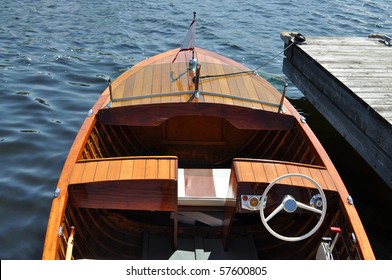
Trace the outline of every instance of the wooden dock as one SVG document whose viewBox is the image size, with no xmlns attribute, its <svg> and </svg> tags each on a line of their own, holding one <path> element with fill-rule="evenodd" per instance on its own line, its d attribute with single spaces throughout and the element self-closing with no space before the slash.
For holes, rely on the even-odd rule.
<svg viewBox="0 0 392 280">
<path fill-rule="evenodd" d="M 295 33 L 284 32 L 280 35 L 285 44 L 285 56 L 283 64 L 283 71 L 287 76 L 316 108 L 355 149 L 392 189 L 392 47 L 390 37 L 381 35 L 370 35 L 366 37 L 305 37 L 306 41 L 302 43 L 298 42 L 287 48 L 295 39 Z"/>
</svg>

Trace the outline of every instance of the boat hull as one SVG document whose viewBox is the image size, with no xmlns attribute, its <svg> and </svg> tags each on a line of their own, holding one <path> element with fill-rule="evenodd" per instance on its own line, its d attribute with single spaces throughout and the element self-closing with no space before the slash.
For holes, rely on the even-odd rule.
<svg viewBox="0 0 392 280">
<path fill-rule="evenodd" d="M 67 254 L 68 240 L 73 227 L 76 235 L 71 258 L 108 259 L 176 258 L 179 251 L 189 250 L 191 256 L 203 243 L 204 259 L 315 259 L 325 237 L 335 239 L 337 227 L 339 232 L 332 254 L 337 259 L 374 259 L 374 255 L 355 207 L 348 200 L 349 194 L 332 162 L 312 131 L 287 99 L 262 78 L 237 62 L 205 50 L 198 48 L 197 56 L 203 75 L 199 84 L 195 84 L 195 73 L 188 68 L 189 54 L 181 52 L 175 63 L 171 63 L 178 50 L 169 51 L 141 62 L 115 80 L 102 94 L 87 117 L 74 141 L 58 182 L 58 196 L 53 200 L 42 259 L 64 259 Z M 297 242 L 287 242 L 276 237 L 260 220 L 260 206 L 269 216 L 284 198 L 290 196 L 308 206 L 318 197 L 320 190 L 327 200 L 322 224 L 317 207 L 299 209 L 292 213 L 281 212 L 270 219 L 270 227 L 284 236 L 303 236 L 317 226 L 317 231 L 309 237 Z M 260 201 L 274 179 L 289 174 L 296 174 L 316 180 L 319 189 L 306 180 L 292 177 L 283 179 L 276 184 L 266 200 Z M 240 250 L 236 244 L 240 239 L 250 245 L 249 250 Z M 152 246 L 161 240 L 161 247 Z"/>
</svg>

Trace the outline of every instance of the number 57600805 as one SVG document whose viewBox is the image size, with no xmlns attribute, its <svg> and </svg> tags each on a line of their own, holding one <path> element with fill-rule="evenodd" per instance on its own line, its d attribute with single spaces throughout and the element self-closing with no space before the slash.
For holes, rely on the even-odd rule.
<svg viewBox="0 0 392 280">
<path fill-rule="evenodd" d="M 267 275 L 267 267 L 234 267 L 228 266 L 226 267 L 220 267 L 220 275 L 263 275 Z"/>
</svg>

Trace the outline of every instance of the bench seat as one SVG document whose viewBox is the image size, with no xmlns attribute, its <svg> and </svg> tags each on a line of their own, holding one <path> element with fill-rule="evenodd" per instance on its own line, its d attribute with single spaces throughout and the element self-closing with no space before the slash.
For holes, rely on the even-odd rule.
<svg viewBox="0 0 392 280">
<path fill-rule="evenodd" d="M 177 211 L 177 157 L 171 156 L 149 156 L 147 157 L 132 157 L 110 158 L 78 161 L 75 165 L 70 178 L 69 187 L 70 202 L 73 207 L 136 210 Z"/>
</svg>

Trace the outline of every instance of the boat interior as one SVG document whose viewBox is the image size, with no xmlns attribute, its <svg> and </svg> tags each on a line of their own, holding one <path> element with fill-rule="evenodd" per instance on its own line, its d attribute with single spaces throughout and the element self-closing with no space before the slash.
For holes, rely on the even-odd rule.
<svg viewBox="0 0 392 280">
<path fill-rule="evenodd" d="M 340 208 L 340 199 L 334 183 L 310 140 L 305 137 L 301 125 L 290 115 L 224 104 L 168 103 L 101 109 L 71 175 L 69 186 L 69 197 L 64 224 L 65 235 L 69 234 L 71 226 L 76 229 L 73 253 L 73 259 L 316 259 L 321 242 L 326 239 L 333 240 L 337 234 L 330 227 L 341 227 L 340 236 L 348 235 L 349 231 Z M 284 241 L 272 235 L 260 221 L 260 206 L 269 214 L 281 203 L 282 196 L 290 195 L 306 204 L 317 198 L 318 190 L 313 184 L 302 178 L 291 177 L 281 180 L 273 187 L 263 202 L 261 196 L 271 181 L 287 173 L 300 173 L 314 178 L 323 189 L 328 205 L 324 220 L 319 229 L 308 238 L 295 242 Z M 281 211 L 268 222 L 273 230 L 285 236 L 302 236 L 311 230 L 320 220 L 320 214 L 300 209 L 292 213 Z M 359 258 L 354 245 L 347 243 L 350 238 L 339 238 L 334 245 L 334 258 Z M 64 257 L 67 245 L 64 239 L 60 249 L 60 258 Z"/>
</svg>

